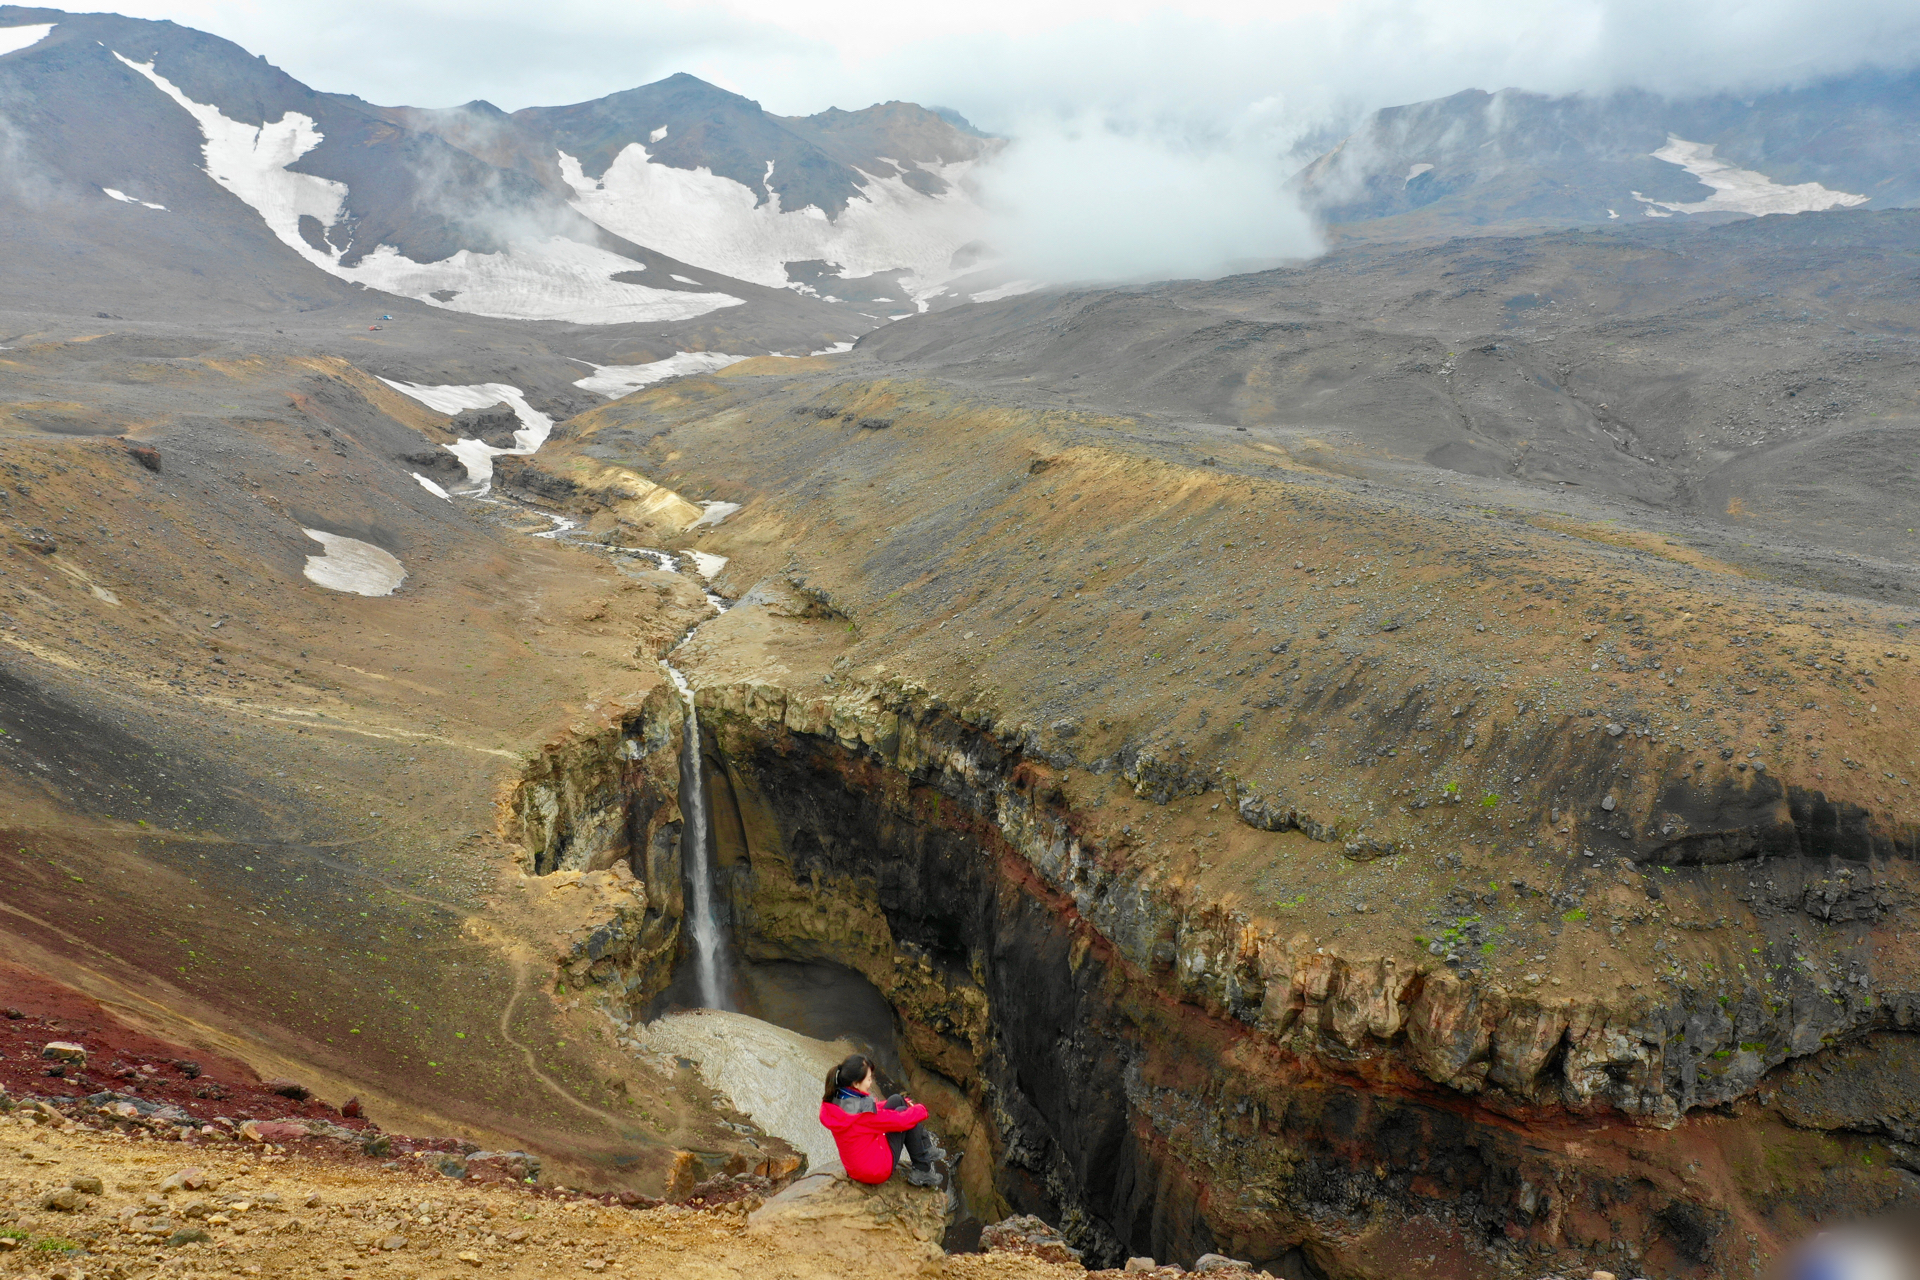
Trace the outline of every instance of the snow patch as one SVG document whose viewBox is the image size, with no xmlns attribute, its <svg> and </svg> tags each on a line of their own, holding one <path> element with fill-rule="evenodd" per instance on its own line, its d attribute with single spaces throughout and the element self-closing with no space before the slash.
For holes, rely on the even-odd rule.
<svg viewBox="0 0 1920 1280">
<path fill-rule="evenodd" d="M 464 249 L 439 262 L 416 263 L 383 244 L 353 269 L 328 268 L 341 277 L 445 309 L 498 318 L 562 320 L 585 324 L 682 321 L 745 302 L 728 294 L 667 290 L 615 281 L 612 275 L 636 270 L 640 264 L 600 248 L 555 235 L 544 241 L 521 241 L 502 253 L 483 254 Z M 445 302 L 431 295 L 452 292 Z"/>
<path fill-rule="evenodd" d="M 497 456 L 532 456 L 545 442 L 554 426 L 551 417 L 532 408 L 519 389 L 508 384 L 436 385 L 407 383 L 381 378 L 383 383 L 450 417 L 466 409 L 484 409 L 503 402 L 512 407 L 522 426 L 513 433 L 514 445 L 506 448 L 493 447 L 478 439 L 464 438 L 444 447 L 461 461 L 478 492 L 485 492 L 493 474 L 492 459 Z"/>
<path fill-rule="evenodd" d="M 45 38 L 56 24 L 30 24 L 26 25 L 0 28 L 0 56 L 4 56 L 35 45 Z"/>
<path fill-rule="evenodd" d="M 978 303 L 990 302 L 1042 289 L 1043 285 L 1039 282 L 1024 280 L 1019 280 L 1004 285 L 972 294 L 971 301 Z"/>
<path fill-rule="evenodd" d="M 278 121 L 256 126 L 225 117 L 216 106 L 194 102 L 152 67 L 114 53 L 121 62 L 146 78 L 196 120 L 203 134 L 206 173 L 255 210 L 281 242 L 315 266 L 339 278 L 450 310 L 507 319 L 549 319 L 591 324 L 681 321 L 744 302 L 725 294 L 665 290 L 615 281 L 612 275 L 636 270 L 640 265 L 609 251 L 558 236 L 518 241 L 502 252 L 483 254 L 464 249 L 439 262 L 416 263 L 384 244 L 352 268 L 340 264 L 338 248 L 315 248 L 298 231 L 302 217 L 312 217 L 325 229 L 339 222 L 349 190 L 344 184 L 287 169 L 324 140 L 312 117 L 289 111 Z"/>
<path fill-rule="evenodd" d="M 662 126 L 650 132 L 649 139 L 650 143 L 657 143 L 663 140 L 668 136 L 669 130 L 668 126 Z"/>
<path fill-rule="evenodd" d="M 978 238 L 983 210 L 962 183 L 973 161 L 926 167 L 951 185 L 946 195 L 930 197 L 910 188 L 899 174 L 885 179 L 863 174 L 865 184 L 835 221 L 815 206 L 783 212 L 777 193 L 764 204 L 749 187 L 704 168 L 688 170 L 652 162 L 646 147 L 634 142 L 623 149 L 599 181 L 587 179 L 577 158 L 559 151 L 561 172 L 574 191 L 574 207 L 609 230 L 691 264 L 771 287 L 788 287 L 787 262 L 819 259 L 838 263 L 849 278 L 902 267 L 911 272 L 910 293 L 928 290 L 959 274 L 951 265 L 956 250 Z"/>
<path fill-rule="evenodd" d="M 303 575 L 317 585 L 337 591 L 375 597 L 390 595 L 407 576 L 402 563 L 383 549 L 363 541 L 306 527 L 303 532 L 324 547 L 323 554 L 306 558 Z"/>
<path fill-rule="evenodd" d="M 1425 173 L 1433 170 L 1435 166 L 1430 163 L 1418 163 L 1410 166 L 1403 182 L 1403 186 Z"/>
<path fill-rule="evenodd" d="M 114 200 L 126 203 L 140 205 L 149 209 L 161 211 L 166 211 L 166 207 L 160 204 L 143 201 L 128 195 L 117 189 L 102 187 L 102 192 Z"/>
<path fill-rule="evenodd" d="M 699 286 L 702 282 L 681 275 L 669 273 L 672 279 L 686 284 Z"/>
<path fill-rule="evenodd" d="M 716 370 L 749 358 L 720 352 L 679 352 L 664 359 L 646 364 L 594 366 L 594 374 L 576 381 L 573 385 L 615 400 L 642 387 L 671 378 Z"/>
<path fill-rule="evenodd" d="M 699 502 L 704 514 L 692 524 L 688 526 L 689 530 L 704 527 L 716 526 L 740 509 L 742 504 L 713 500 Z"/>
<path fill-rule="evenodd" d="M 710 581 L 725 568 L 730 558 L 697 550 L 691 550 L 686 553 L 693 563 L 699 574 L 705 579 Z"/>
<path fill-rule="evenodd" d="M 850 341 L 844 341 L 820 350 L 806 353 L 802 356 L 779 352 L 769 353 L 776 358 L 804 358 L 845 353 L 853 349 L 854 343 Z"/>
<path fill-rule="evenodd" d="M 441 486 L 431 479 L 417 472 L 412 472 L 413 478 L 430 493 L 449 502 L 453 501 L 451 495 Z"/>
<path fill-rule="evenodd" d="M 840 1167 L 838 1154 L 830 1131 L 819 1123 L 820 1078 L 856 1048 L 848 1041 L 822 1042 L 739 1013 L 705 1009 L 664 1015 L 632 1032 L 634 1045 L 670 1070 L 675 1057 L 695 1061 L 708 1088 L 727 1097 L 737 1111 L 752 1118 L 758 1127 L 807 1155 L 810 1168 L 817 1171 Z"/>
<path fill-rule="evenodd" d="M 1667 144 L 1650 155 L 1681 167 L 1715 192 L 1708 200 L 1696 202 L 1662 202 L 1633 191 L 1634 197 L 1649 206 L 1648 216 L 1668 216 L 1672 213 L 1738 212 L 1759 216 L 1778 213 L 1787 214 L 1857 206 L 1868 202 L 1872 197 L 1832 190 L 1818 183 L 1783 185 L 1759 172 L 1740 169 L 1715 156 L 1715 144 L 1691 142 L 1669 134 Z"/>
</svg>

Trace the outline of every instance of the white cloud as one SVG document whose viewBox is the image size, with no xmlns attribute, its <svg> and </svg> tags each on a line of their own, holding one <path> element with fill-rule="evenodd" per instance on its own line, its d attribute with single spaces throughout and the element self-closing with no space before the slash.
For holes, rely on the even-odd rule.
<svg viewBox="0 0 1920 1280">
<path fill-rule="evenodd" d="M 1282 173 L 1270 155 L 1246 154 L 1231 146 L 1197 149 L 1178 138 L 1119 132 L 1098 123 L 1064 127 L 1038 122 L 1016 131 L 1020 140 L 980 174 L 993 209 L 985 237 L 1019 275 L 1053 281 L 1210 277 L 1283 258 L 1309 256 L 1319 248 L 1311 224 L 1282 186 Z"/>
</svg>

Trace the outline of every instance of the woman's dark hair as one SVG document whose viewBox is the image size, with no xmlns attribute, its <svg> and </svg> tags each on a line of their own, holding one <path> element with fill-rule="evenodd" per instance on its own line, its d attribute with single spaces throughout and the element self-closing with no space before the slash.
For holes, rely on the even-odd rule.
<svg viewBox="0 0 1920 1280">
<path fill-rule="evenodd" d="M 823 1102 L 833 1102 L 842 1089 L 855 1087 L 874 1069 L 867 1056 L 857 1053 L 849 1056 L 836 1066 L 830 1069 L 825 1078 L 825 1088 Z"/>
</svg>

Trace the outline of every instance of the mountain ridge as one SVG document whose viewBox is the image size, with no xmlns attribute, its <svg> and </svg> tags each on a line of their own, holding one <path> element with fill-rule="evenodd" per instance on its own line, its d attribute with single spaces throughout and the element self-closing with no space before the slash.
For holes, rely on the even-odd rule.
<svg viewBox="0 0 1920 1280">
<path fill-rule="evenodd" d="M 1380 109 L 1294 175 L 1295 188 L 1325 221 L 1374 235 L 1429 234 L 1502 224 L 1581 225 L 1637 218 L 1716 218 L 1844 207 L 1889 208 L 1920 204 L 1920 73 L 1867 70 L 1798 87 L 1759 93 L 1666 97 L 1639 90 L 1555 96 L 1521 89 L 1463 90 L 1445 97 Z"/>
<path fill-rule="evenodd" d="M 781 315 L 810 314 L 840 341 L 884 321 L 875 304 L 905 313 L 954 273 L 950 259 L 972 236 L 973 205 L 954 180 L 993 146 L 908 103 L 788 120 L 686 74 L 588 103 L 507 113 L 483 101 L 446 109 L 387 107 L 308 86 L 230 41 L 174 23 L 4 5 L 0 29 L 26 27 L 25 43 L 0 57 L 0 89 L 14 106 L 10 137 L 47 203 L 108 199 L 161 216 L 217 223 L 217 239 L 250 242 L 208 255 L 192 269 L 224 276 L 256 257 L 235 291 L 252 292 L 261 278 L 302 276 L 283 249 L 338 278 L 437 306 L 506 318 L 571 320 L 578 323 L 677 322 L 730 306 L 770 307 Z M 816 278 L 857 279 L 887 272 L 871 286 L 813 288 Z M 280 246 L 258 242 L 256 224 L 227 198 L 250 206 Z M 723 231 L 718 241 L 676 235 L 685 224 Z M 136 241 L 160 229 L 152 219 L 130 224 Z M 65 237 L 72 228 L 48 226 L 39 242 Z M 612 169 L 633 189 L 605 190 Z M 797 282 L 787 263 L 807 263 Z"/>
</svg>

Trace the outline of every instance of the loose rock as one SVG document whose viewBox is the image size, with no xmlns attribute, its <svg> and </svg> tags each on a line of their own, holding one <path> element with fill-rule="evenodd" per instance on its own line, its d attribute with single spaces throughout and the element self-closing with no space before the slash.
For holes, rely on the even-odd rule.
<svg viewBox="0 0 1920 1280">
<path fill-rule="evenodd" d="M 1082 1257 L 1082 1251 L 1072 1248 L 1056 1230 L 1034 1215 L 1015 1215 L 983 1229 L 980 1242 L 982 1251 L 1020 1254 L 1055 1264 L 1078 1263 Z"/>
</svg>

